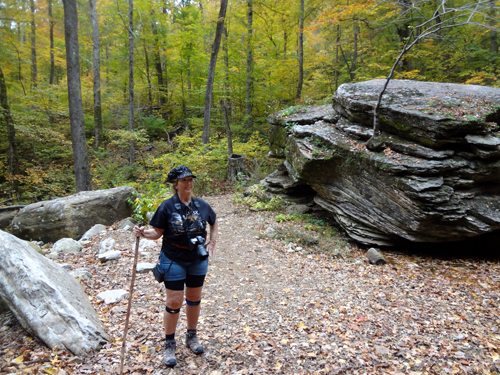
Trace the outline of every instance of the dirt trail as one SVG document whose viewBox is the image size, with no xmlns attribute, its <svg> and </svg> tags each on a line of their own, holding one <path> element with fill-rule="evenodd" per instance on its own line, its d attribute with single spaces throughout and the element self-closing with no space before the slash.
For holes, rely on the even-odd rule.
<svg viewBox="0 0 500 375">
<path fill-rule="evenodd" d="M 500 325 L 498 310 L 500 303 L 500 267 L 498 261 L 446 260 L 404 255 L 400 253 L 384 253 L 390 264 L 373 267 L 366 262 L 362 251 L 355 250 L 347 257 L 341 259 L 307 248 L 301 249 L 282 240 L 267 239 L 261 234 L 268 226 L 277 226 L 273 213 L 252 212 L 232 204 L 230 195 L 206 198 L 219 217 L 219 236 L 215 257 L 211 260 L 204 290 L 198 332 L 206 351 L 205 355 L 195 356 L 184 347 L 185 315 L 182 307 L 178 331 L 177 367 L 170 369 L 161 364 L 161 348 L 163 341 L 162 314 L 164 307 L 164 287 L 155 282 L 151 274 L 139 274 L 136 281 L 127 343 L 126 370 L 128 374 L 251 374 L 264 373 L 287 374 L 353 374 L 376 373 L 392 374 L 455 373 L 499 373 Z M 59 259 L 59 263 L 68 263 L 72 269 L 86 266 L 94 275 L 93 279 L 82 282 L 111 338 L 110 342 L 99 352 L 77 365 L 66 360 L 12 367 L 8 365 L 22 350 L 29 351 L 32 360 L 46 356 L 52 360 L 57 353 L 60 359 L 70 354 L 62 352 L 52 352 L 36 341 L 29 341 L 29 336 L 13 323 L 0 328 L 0 339 L 12 341 L 11 337 L 18 337 L 12 342 L 2 342 L 1 365 L 5 372 L 61 369 L 74 374 L 109 374 L 115 372 L 118 366 L 127 301 L 112 305 L 105 305 L 95 297 L 100 292 L 111 289 L 128 289 L 133 258 L 131 233 L 111 229 L 87 246 L 82 256 Z M 123 258 L 103 265 L 94 259 L 99 242 L 110 237 L 116 239 Z M 140 261 L 157 262 L 160 240 L 156 248 L 141 255 Z"/>
</svg>

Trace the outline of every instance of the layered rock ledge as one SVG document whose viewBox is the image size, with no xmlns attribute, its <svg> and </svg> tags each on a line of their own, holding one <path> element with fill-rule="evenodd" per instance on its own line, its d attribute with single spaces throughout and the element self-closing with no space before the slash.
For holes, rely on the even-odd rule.
<svg viewBox="0 0 500 375">
<path fill-rule="evenodd" d="M 372 136 L 373 110 L 383 83 L 382 79 L 340 86 L 335 95 L 332 109 L 322 118 L 306 125 L 294 124 L 286 128 L 285 163 L 289 176 L 297 183 L 310 185 L 317 193 L 315 202 L 330 211 L 351 237 L 365 244 L 393 245 L 405 240 L 416 242 L 444 242 L 459 241 L 487 234 L 500 237 L 500 105 L 500 89 L 478 86 L 405 81 L 392 81 L 383 100 L 379 118 L 383 132 L 385 148 L 382 152 L 371 152 L 366 147 L 366 141 Z M 307 117 L 307 112 L 316 113 L 318 107 L 306 109 L 300 116 Z M 282 116 L 278 113 L 271 120 Z"/>
</svg>

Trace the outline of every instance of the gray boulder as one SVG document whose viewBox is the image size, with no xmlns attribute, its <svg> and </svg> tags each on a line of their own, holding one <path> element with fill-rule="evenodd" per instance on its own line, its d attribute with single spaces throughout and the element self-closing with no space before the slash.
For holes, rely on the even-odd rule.
<svg viewBox="0 0 500 375">
<path fill-rule="evenodd" d="M 335 124 L 321 120 L 311 125 L 295 125 L 287 140 L 287 158 L 285 165 L 289 175 L 294 181 L 308 184 L 317 192 L 315 202 L 332 213 L 351 237 L 365 244 L 393 245 L 405 240 L 416 242 L 451 242 L 488 236 L 489 241 L 500 240 L 500 148 L 500 108 L 491 105 L 492 101 L 500 102 L 500 89 L 472 86 L 400 81 L 390 82 L 387 95 L 382 103 L 382 111 L 385 149 L 379 153 L 367 150 L 366 141 L 371 135 L 371 123 L 375 94 L 380 87 L 380 81 L 370 81 L 357 84 L 341 85 L 335 96 L 335 109 L 343 115 Z M 462 115 L 462 110 L 474 108 L 473 119 Z M 433 94 L 433 115 L 425 112 L 430 99 Z"/>
<path fill-rule="evenodd" d="M 7 206 L 5 207 L 1 207 L 0 210 L 0 229 L 2 230 L 7 229 L 10 224 L 11 224 L 12 220 L 19 211 L 22 206 L 15 206 L 11 207 Z"/>
<path fill-rule="evenodd" d="M 396 80 L 391 80 L 382 102 L 379 118 L 381 128 L 389 133 L 434 149 L 449 145 L 469 145 L 468 135 L 477 140 L 475 136 L 487 136 L 494 122 L 498 122 L 500 118 L 500 90 L 496 88 L 474 85 Z M 334 109 L 344 117 L 357 124 L 372 127 L 373 123 L 373 111 L 385 81 L 380 79 L 352 84 L 342 84 L 336 91 L 333 102 Z M 495 148 L 500 144 L 478 141 L 478 147 Z"/>
<path fill-rule="evenodd" d="M 12 234 L 20 238 L 31 240 L 41 240 L 45 242 L 54 242 L 62 238 L 69 237 L 77 240 L 81 238 L 83 234 L 97 223 L 110 226 L 116 221 L 128 217 L 132 214 L 132 207 L 126 198 L 133 198 L 134 189 L 126 186 L 116 188 L 103 190 L 81 192 L 71 196 L 37 203 L 29 205 L 22 209 L 14 218 L 11 225 Z"/>
<path fill-rule="evenodd" d="M 25 242 L 5 232 L 0 231 L 0 299 L 4 301 L 20 323 L 27 331 L 39 338 L 50 348 L 58 347 L 66 349 L 77 355 L 82 356 L 99 349 L 101 345 L 108 340 L 108 336 L 104 331 L 100 321 L 81 285 L 67 272 L 59 266 L 38 253 Z"/>
</svg>

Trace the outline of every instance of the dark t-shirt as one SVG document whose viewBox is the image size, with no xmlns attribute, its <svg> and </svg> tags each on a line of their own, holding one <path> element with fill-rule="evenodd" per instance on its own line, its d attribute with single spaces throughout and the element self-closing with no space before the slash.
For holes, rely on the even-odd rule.
<svg viewBox="0 0 500 375">
<path fill-rule="evenodd" d="M 214 225 L 217 216 L 208 203 L 198 198 L 192 198 L 189 207 L 182 203 L 178 197 L 174 196 L 169 199 L 162 202 L 155 213 L 149 224 L 154 227 L 164 229 L 163 236 L 162 251 L 171 259 L 178 261 L 190 262 L 197 258 L 196 250 L 190 251 L 187 248 L 189 239 L 198 236 L 206 237 L 206 224 Z M 176 202 L 180 204 L 180 208 L 178 211 L 175 206 Z M 172 245 L 173 243 L 179 246 Z"/>
</svg>

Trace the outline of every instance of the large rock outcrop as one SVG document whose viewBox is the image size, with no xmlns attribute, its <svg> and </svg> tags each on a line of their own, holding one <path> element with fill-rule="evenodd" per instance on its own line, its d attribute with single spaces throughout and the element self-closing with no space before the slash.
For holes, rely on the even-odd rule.
<svg viewBox="0 0 500 375">
<path fill-rule="evenodd" d="M 54 242 L 62 238 L 71 238 L 78 240 L 88 230 L 96 224 L 111 225 L 116 221 L 131 216 L 133 212 L 132 205 L 128 202 L 127 198 L 133 199 L 134 188 L 123 186 L 111 189 L 81 192 L 71 196 L 40 202 L 26 206 L 12 219 L 11 232 L 17 237 L 28 240 L 40 240 L 44 242 Z"/>
<path fill-rule="evenodd" d="M 366 141 L 372 136 L 373 110 L 383 83 L 382 79 L 359 83 L 341 85 L 335 94 L 333 107 L 341 116 L 336 118 L 330 114 L 310 125 L 295 125 L 289 130 L 286 142 L 287 159 L 285 163 L 290 176 L 298 183 L 307 183 L 318 193 L 314 201 L 329 210 L 352 237 L 365 244 L 393 245 L 404 239 L 415 242 L 438 242 L 459 241 L 487 234 L 500 237 L 500 105 L 500 89 L 477 86 L 406 81 L 391 81 L 383 100 L 379 118 L 383 132 L 385 148 L 382 152 L 371 152 L 366 147 Z"/>
<path fill-rule="evenodd" d="M 76 355 L 85 355 L 92 351 L 97 349 L 108 340 L 108 336 L 104 331 L 100 321 L 83 288 L 76 279 L 58 265 L 49 260 L 37 252 L 25 242 L 8 233 L 0 231 L 0 300 L 4 301 L 10 310 L 25 329 L 42 340 L 50 348 L 58 347 L 67 349 Z"/>
</svg>

